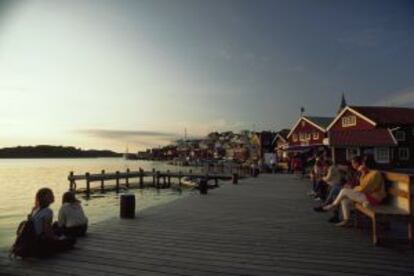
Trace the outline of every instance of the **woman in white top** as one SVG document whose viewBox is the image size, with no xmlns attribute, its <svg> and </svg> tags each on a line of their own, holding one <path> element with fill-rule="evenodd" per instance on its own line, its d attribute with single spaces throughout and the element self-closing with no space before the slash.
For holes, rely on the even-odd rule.
<svg viewBox="0 0 414 276">
<path fill-rule="evenodd" d="M 59 211 L 58 218 L 58 223 L 59 227 L 63 230 L 63 234 L 66 236 L 75 237 L 85 236 L 87 230 L 88 220 L 84 212 L 79 200 L 77 200 L 73 192 L 67 192 L 63 194 L 62 202 L 62 206 Z"/>
</svg>

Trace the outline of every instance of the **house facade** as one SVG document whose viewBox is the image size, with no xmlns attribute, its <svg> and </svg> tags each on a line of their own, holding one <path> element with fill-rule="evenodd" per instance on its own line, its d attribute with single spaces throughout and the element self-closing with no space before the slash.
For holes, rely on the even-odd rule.
<svg viewBox="0 0 414 276">
<path fill-rule="evenodd" d="M 261 131 L 263 132 L 257 132 L 253 134 L 250 140 L 251 147 L 251 151 L 250 156 L 253 160 L 259 160 L 259 159 L 263 160 L 265 156 L 265 154 L 272 153 L 273 153 L 274 150 L 273 145 L 273 141 L 276 134 L 275 132 L 265 131 Z"/>
<path fill-rule="evenodd" d="M 388 107 L 347 106 L 337 116 L 328 127 L 328 143 L 331 148 L 332 157 L 336 163 L 343 164 L 348 162 L 356 155 L 361 155 L 370 156 L 375 160 L 379 167 L 386 168 L 398 168 L 413 167 L 414 163 L 414 109 L 410 108 Z"/>
<path fill-rule="evenodd" d="M 332 122 L 333 118 L 331 117 L 301 116 L 291 130 L 287 136 L 288 144 L 286 150 L 291 153 L 299 152 L 316 151 L 321 151 L 325 149 L 326 145 L 324 142 L 327 137 L 327 133 L 326 129 L 328 125 Z"/>
<path fill-rule="evenodd" d="M 279 131 L 275 137 L 273 142 L 274 152 L 275 154 L 276 152 L 277 159 L 279 162 L 283 162 L 287 161 L 287 154 L 286 149 L 288 146 L 288 140 L 287 136 L 291 130 L 287 129 L 282 129 L 284 130 Z"/>
</svg>

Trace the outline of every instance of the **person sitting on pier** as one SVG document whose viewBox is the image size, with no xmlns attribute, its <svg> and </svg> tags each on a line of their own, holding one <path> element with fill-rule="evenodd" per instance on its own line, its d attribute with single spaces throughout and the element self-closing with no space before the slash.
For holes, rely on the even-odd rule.
<svg viewBox="0 0 414 276">
<path fill-rule="evenodd" d="M 85 214 L 79 200 L 77 200 L 74 193 L 69 191 L 64 194 L 62 198 L 62 205 L 59 211 L 58 220 L 58 228 L 59 233 L 63 234 L 69 237 L 82 237 L 86 235 L 88 224 L 88 219 Z"/>
<path fill-rule="evenodd" d="M 308 194 L 311 196 L 317 196 L 317 194 L 319 186 L 319 182 L 322 181 L 322 178 L 324 174 L 324 169 L 322 160 L 321 160 L 318 158 L 315 163 L 310 173 L 310 177 L 312 182 L 312 189 L 310 193 Z"/>
<path fill-rule="evenodd" d="M 40 256 L 51 255 L 72 248 L 76 241 L 75 239 L 63 237 L 58 237 L 53 230 L 52 224 L 53 218 L 53 212 L 49 207 L 54 201 L 54 196 L 53 191 L 49 188 L 43 188 L 38 190 L 35 197 L 35 205 L 32 210 L 31 216 L 32 222 L 33 220 L 34 231 L 36 235 L 36 240 L 34 254 Z"/>
<path fill-rule="evenodd" d="M 348 226 L 349 224 L 350 211 L 354 202 L 360 203 L 366 206 L 372 205 L 373 206 L 380 204 L 386 196 L 384 181 L 380 172 L 376 170 L 371 169 L 373 165 L 370 159 L 364 161 L 364 158 L 357 156 L 352 159 L 352 167 L 361 173 L 359 185 L 353 188 L 347 187 L 343 188 L 333 203 L 322 208 L 325 210 L 331 210 L 341 205 L 343 220 L 336 226 Z"/>
</svg>

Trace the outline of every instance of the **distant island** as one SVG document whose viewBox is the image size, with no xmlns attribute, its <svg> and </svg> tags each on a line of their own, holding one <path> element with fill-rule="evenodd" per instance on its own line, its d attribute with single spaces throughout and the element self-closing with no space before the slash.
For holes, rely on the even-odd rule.
<svg viewBox="0 0 414 276">
<path fill-rule="evenodd" d="M 120 157 L 123 155 L 109 150 L 83 150 L 79 148 L 71 147 L 58 146 L 46 145 L 39 145 L 37 146 L 23 146 L 4 148 L 0 149 L 0 158 L 84 158 L 107 157 Z"/>
</svg>

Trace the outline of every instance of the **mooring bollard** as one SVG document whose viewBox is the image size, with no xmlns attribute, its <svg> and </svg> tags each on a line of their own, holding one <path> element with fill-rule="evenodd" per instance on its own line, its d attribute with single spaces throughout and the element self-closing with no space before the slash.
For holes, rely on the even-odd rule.
<svg viewBox="0 0 414 276">
<path fill-rule="evenodd" d="M 131 219 L 135 217 L 135 204 L 136 206 L 135 199 L 135 195 L 133 194 L 122 194 L 120 197 L 120 217 L 123 218 L 127 218 Z"/>
<path fill-rule="evenodd" d="M 238 173 L 233 173 L 232 178 L 232 183 L 234 184 L 238 184 L 238 181 L 239 177 Z"/>
<path fill-rule="evenodd" d="M 199 184 L 199 188 L 200 194 L 206 194 L 208 193 L 208 189 L 207 180 L 203 178 L 201 180 L 200 178 Z"/>
</svg>

